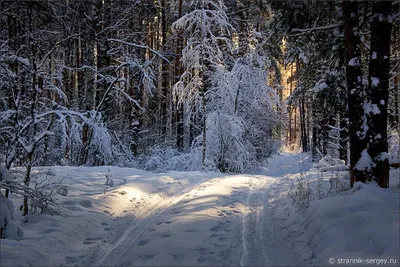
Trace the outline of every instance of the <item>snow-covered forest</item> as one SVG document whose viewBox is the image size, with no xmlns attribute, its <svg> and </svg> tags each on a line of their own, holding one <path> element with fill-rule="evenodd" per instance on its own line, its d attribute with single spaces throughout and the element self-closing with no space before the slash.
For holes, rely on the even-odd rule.
<svg viewBox="0 0 400 267">
<path fill-rule="evenodd" d="M 400 116 L 400 1 L 327 1 L 211 0 L 4 0 L 0 5 L 0 266 L 165 266 L 227 266 L 382 265 L 399 266 Z"/>
</svg>

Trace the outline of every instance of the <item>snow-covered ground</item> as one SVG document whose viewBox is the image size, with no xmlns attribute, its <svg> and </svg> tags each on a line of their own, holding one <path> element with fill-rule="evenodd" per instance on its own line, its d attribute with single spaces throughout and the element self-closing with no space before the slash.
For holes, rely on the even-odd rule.
<svg viewBox="0 0 400 267">
<path fill-rule="evenodd" d="M 348 171 L 342 171 L 337 165 L 332 168 L 322 167 L 323 172 L 319 172 L 316 168 L 311 168 L 312 164 L 305 154 L 295 156 L 287 155 L 275 157 L 270 161 L 277 167 L 263 173 L 267 175 L 271 174 L 280 175 L 279 182 L 272 184 L 270 189 L 271 211 L 274 220 L 275 231 L 280 232 L 287 238 L 291 239 L 298 252 L 297 264 L 306 266 L 375 266 L 380 265 L 399 266 L 400 220 L 400 205 L 399 200 L 400 186 L 400 169 L 390 170 L 390 188 L 382 189 L 374 181 L 365 184 L 357 183 L 349 190 L 348 179 Z M 289 158 L 293 157 L 300 167 L 296 170 L 292 169 L 295 165 Z M 299 185 L 304 187 L 299 191 Z M 280 173 L 276 174 L 278 168 Z M 324 171 L 329 169 L 333 171 Z"/>
<path fill-rule="evenodd" d="M 241 266 L 259 266 L 330 265 L 329 260 L 350 259 L 395 259 L 399 264 L 399 203 L 398 170 L 392 171 L 391 188 L 382 190 L 373 183 L 357 184 L 354 189 L 344 190 L 333 181 L 346 173 L 341 171 L 319 173 L 316 169 L 311 171 L 312 165 L 306 154 L 292 155 L 286 154 L 270 158 L 266 166 L 260 169 L 258 175 L 232 175 L 209 172 L 181 172 L 153 173 L 130 168 L 104 167 L 51 167 L 55 178 L 68 177 L 62 182 L 68 186 L 68 196 L 56 195 L 62 206 L 63 217 L 35 214 L 24 224 L 18 211 L 16 220 L 24 232 L 24 236 L 18 240 L 1 240 L 0 266 L 32 265 L 37 266 L 143 266 L 147 265 L 166 266 L 213 266 L 218 265 Z M 296 190 L 299 180 L 307 185 L 308 201 L 303 199 Z M 114 186 L 105 188 L 107 170 L 111 173 Z M 16 207 L 21 203 L 20 199 L 13 199 Z"/>
</svg>

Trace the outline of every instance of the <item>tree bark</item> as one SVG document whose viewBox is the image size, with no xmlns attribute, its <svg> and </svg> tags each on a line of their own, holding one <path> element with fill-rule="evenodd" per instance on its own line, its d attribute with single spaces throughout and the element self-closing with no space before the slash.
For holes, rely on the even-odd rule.
<svg viewBox="0 0 400 267">
<path fill-rule="evenodd" d="M 176 143 L 178 150 L 183 150 L 184 146 L 184 125 L 183 121 L 184 117 L 183 118 L 184 109 L 182 103 L 180 103 L 176 108 L 176 122 L 177 130 L 176 139 Z M 179 81 L 179 78 L 183 71 L 182 70 L 182 65 L 180 59 L 181 59 L 182 45 L 183 40 L 179 35 L 177 38 L 176 56 L 177 54 L 175 61 L 175 74 L 176 80 L 175 82 Z M 178 17 L 179 19 L 182 15 L 182 8 L 183 0 L 179 0 L 178 7 Z M 177 99 L 175 102 L 178 103 Z"/>
<path fill-rule="evenodd" d="M 162 138 L 166 139 L 165 138 L 167 131 L 168 104 L 168 100 L 170 96 L 168 85 L 169 85 L 168 64 L 165 60 L 161 60 L 161 77 L 162 81 L 161 82 L 161 86 L 162 94 L 160 95 L 161 105 L 160 124 L 161 122 L 161 132 Z M 161 42 L 163 51 L 166 51 L 166 46 L 165 48 L 167 35 L 166 16 L 166 8 L 165 0 L 161 0 L 161 30 L 162 34 L 161 35 L 162 39 Z"/>
<path fill-rule="evenodd" d="M 387 106 L 389 94 L 389 76 L 390 46 L 391 30 L 392 26 L 391 9 L 392 1 L 377 1 L 372 5 L 371 40 L 370 58 L 369 69 L 369 87 L 370 107 L 368 117 L 368 152 L 373 161 L 371 174 L 373 179 L 377 181 L 380 186 L 385 188 L 389 186 L 389 170 L 388 153 L 387 130 L 388 115 Z"/>
<path fill-rule="evenodd" d="M 349 130 L 350 152 L 350 174 L 351 186 L 357 181 L 366 182 L 366 173 L 363 171 L 355 168 L 358 161 L 360 160 L 362 151 L 366 148 L 365 130 L 363 129 L 364 115 L 364 94 L 362 83 L 361 55 L 360 46 L 361 43 L 359 34 L 355 33 L 358 26 L 358 2 L 344 1 L 342 5 L 343 9 L 344 23 L 344 30 L 345 36 L 344 40 L 346 52 L 346 58 L 347 62 L 346 67 L 346 75 L 348 95 L 348 108 Z"/>
</svg>

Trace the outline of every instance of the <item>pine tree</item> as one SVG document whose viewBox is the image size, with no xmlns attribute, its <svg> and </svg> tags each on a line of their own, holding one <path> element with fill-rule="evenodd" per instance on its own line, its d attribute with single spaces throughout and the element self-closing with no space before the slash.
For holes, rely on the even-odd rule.
<svg viewBox="0 0 400 267">
<path fill-rule="evenodd" d="M 389 187 L 389 172 L 387 132 L 388 113 L 387 109 L 389 92 L 389 73 L 390 51 L 390 44 L 392 23 L 391 10 L 392 1 L 379 1 L 372 4 L 371 39 L 370 57 L 369 68 L 369 86 L 368 91 L 369 101 L 365 106 L 365 111 L 368 118 L 368 152 L 373 161 L 371 172 L 374 180 L 376 180 L 381 187 Z"/>
<path fill-rule="evenodd" d="M 366 181 L 365 165 L 362 161 L 362 153 L 366 148 L 366 130 L 367 132 L 366 119 L 364 113 L 364 100 L 365 94 L 362 83 L 361 56 L 360 46 L 361 44 L 360 37 L 356 31 L 358 27 L 358 2 L 343 1 L 343 8 L 346 56 L 347 62 L 346 69 L 346 73 L 348 96 L 348 109 L 350 153 L 350 162 L 351 184 L 358 181 Z"/>
<path fill-rule="evenodd" d="M 182 31 L 187 39 L 187 44 L 182 53 L 183 66 L 186 70 L 182 75 L 180 80 L 174 87 L 174 93 L 178 98 L 178 104 L 185 102 L 188 107 L 188 119 L 194 114 L 194 126 L 201 128 L 200 132 L 194 131 L 192 136 L 197 136 L 201 131 L 202 139 L 202 165 L 204 168 L 206 155 L 206 134 L 207 94 L 212 73 L 220 64 L 223 64 L 223 56 L 221 46 L 221 42 L 228 46 L 230 41 L 227 37 L 233 30 L 226 15 L 226 7 L 221 1 L 197 0 L 191 3 L 192 11 L 178 19 L 173 25 L 174 31 Z M 200 115 L 199 123 L 195 118 Z"/>
</svg>

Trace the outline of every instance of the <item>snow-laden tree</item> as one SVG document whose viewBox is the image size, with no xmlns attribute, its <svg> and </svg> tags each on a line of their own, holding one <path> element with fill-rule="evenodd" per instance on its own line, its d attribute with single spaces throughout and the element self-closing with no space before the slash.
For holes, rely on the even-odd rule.
<svg viewBox="0 0 400 267">
<path fill-rule="evenodd" d="M 186 45 L 182 52 L 182 60 L 184 71 L 179 81 L 175 85 L 173 89 L 173 93 L 178 100 L 178 104 L 183 102 L 186 107 L 186 112 L 187 124 L 191 123 L 190 119 L 195 111 L 200 118 L 198 122 L 193 122 L 201 130 L 202 164 L 204 166 L 206 154 L 206 123 L 207 97 L 210 87 L 210 79 L 218 66 L 223 66 L 223 49 L 230 46 L 230 39 L 228 38 L 233 30 L 226 14 L 226 8 L 222 1 L 204 0 L 195 0 L 190 2 L 189 6 L 192 11 L 183 16 L 173 23 L 172 27 L 175 32 L 182 32 L 187 41 Z M 195 131 L 195 135 L 199 134 L 199 131 Z"/>
<path fill-rule="evenodd" d="M 278 137 L 275 131 L 282 118 L 280 114 L 281 104 L 278 96 L 274 89 L 268 86 L 268 74 L 267 70 L 270 66 L 269 59 L 255 51 L 238 58 L 235 62 L 233 68 L 229 71 L 220 70 L 220 74 L 214 77 L 212 89 L 207 99 L 208 106 L 207 123 L 207 130 L 208 158 L 212 158 L 221 171 L 241 172 L 250 171 L 258 164 L 261 159 L 270 155 L 276 148 Z"/>
<path fill-rule="evenodd" d="M 122 145 L 129 144 L 132 153 L 136 154 L 139 141 L 143 141 L 143 146 L 149 145 L 139 138 L 138 133 L 139 128 L 146 128 L 155 127 L 155 120 L 145 123 L 139 119 L 144 114 L 151 116 L 150 112 L 148 109 L 157 94 L 157 83 L 155 69 L 158 61 L 162 60 L 166 64 L 170 63 L 169 60 L 160 53 L 147 46 L 128 38 L 120 38 L 110 38 L 110 53 L 114 59 L 118 64 L 107 66 L 112 72 L 104 77 L 107 81 L 108 87 L 98 107 L 98 111 L 105 112 L 108 122 L 108 127 L 115 131 L 118 141 Z M 148 52 L 148 59 L 141 58 L 139 54 Z"/>
<path fill-rule="evenodd" d="M 116 86 L 120 81 L 118 73 L 120 65 L 109 67 L 110 71 L 114 70 L 115 76 L 104 74 L 88 66 L 83 67 L 94 72 L 106 90 L 102 95 L 100 90 L 98 95 L 99 102 L 94 102 L 93 109 L 88 109 L 81 111 L 77 105 L 71 105 L 76 100 L 70 90 L 81 88 L 79 84 L 74 88 L 69 87 L 70 83 L 65 77 L 69 75 L 72 68 L 62 56 L 62 45 L 72 38 L 73 34 L 65 38 L 58 31 L 57 24 L 50 23 L 48 16 L 52 17 L 57 8 L 49 2 L 42 2 L 36 6 L 31 2 L 6 3 L 8 11 L 3 14 L 6 18 L 8 31 L 1 31 L 0 40 L 0 145 L 0 161 L 8 170 L 13 165 L 26 167 L 26 172 L 20 183 L 24 185 L 13 192 L 24 196 L 23 214 L 28 215 L 28 201 L 33 202 L 37 191 L 31 189 L 31 171 L 34 166 L 41 165 L 70 163 L 75 164 L 87 163 L 92 164 L 112 164 L 123 149 L 121 144 L 115 145 L 115 140 L 104 122 L 101 112 L 105 101 L 118 92 L 125 93 Z M 6 189 L 5 197 L 7 197 L 10 187 L 9 183 L 3 183 L 0 187 Z M 126 59 L 120 66 L 136 65 Z M 19 25 L 17 32 L 14 25 Z M 14 16 L 19 12 L 20 16 Z"/>
<path fill-rule="evenodd" d="M 24 195 L 24 215 L 28 214 L 28 198 L 30 190 L 31 172 L 34 165 L 53 162 L 60 163 L 73 157 L 79 157 L 81 149 L 95 150 L 97 155 L 104 163 L 111 162 L 115 155 L 115 150 L 110 137 L 101 120 L 101 114 L 94 111 L 80 112 L 69 109 L 66 105 L 68 101 L 61 87 L 60 78 L 57 73 L 43 67 L 37 67 L 34 59 L 18 57 L 10 51 L 0 60 L 1 67 L 9 69 L 7 82 L 0 87 L 0 100 L 2 104 L 0 110 L 0 147 L 2 151 L 1 163 L 5 164 L 5 168 L 10 169 L 13 163 L 27 168 L 23 180 L 24 187 L 17 192 Z M 82 136 L 84 124 L 91 130 L 94 140 L 88 148 L 83 147 Z M 11 70 L 10 65 L 18 66 L 18 70 Z M 1 188 L 9 189 L 8 184 L 0 187 Z"/>
</svg>

